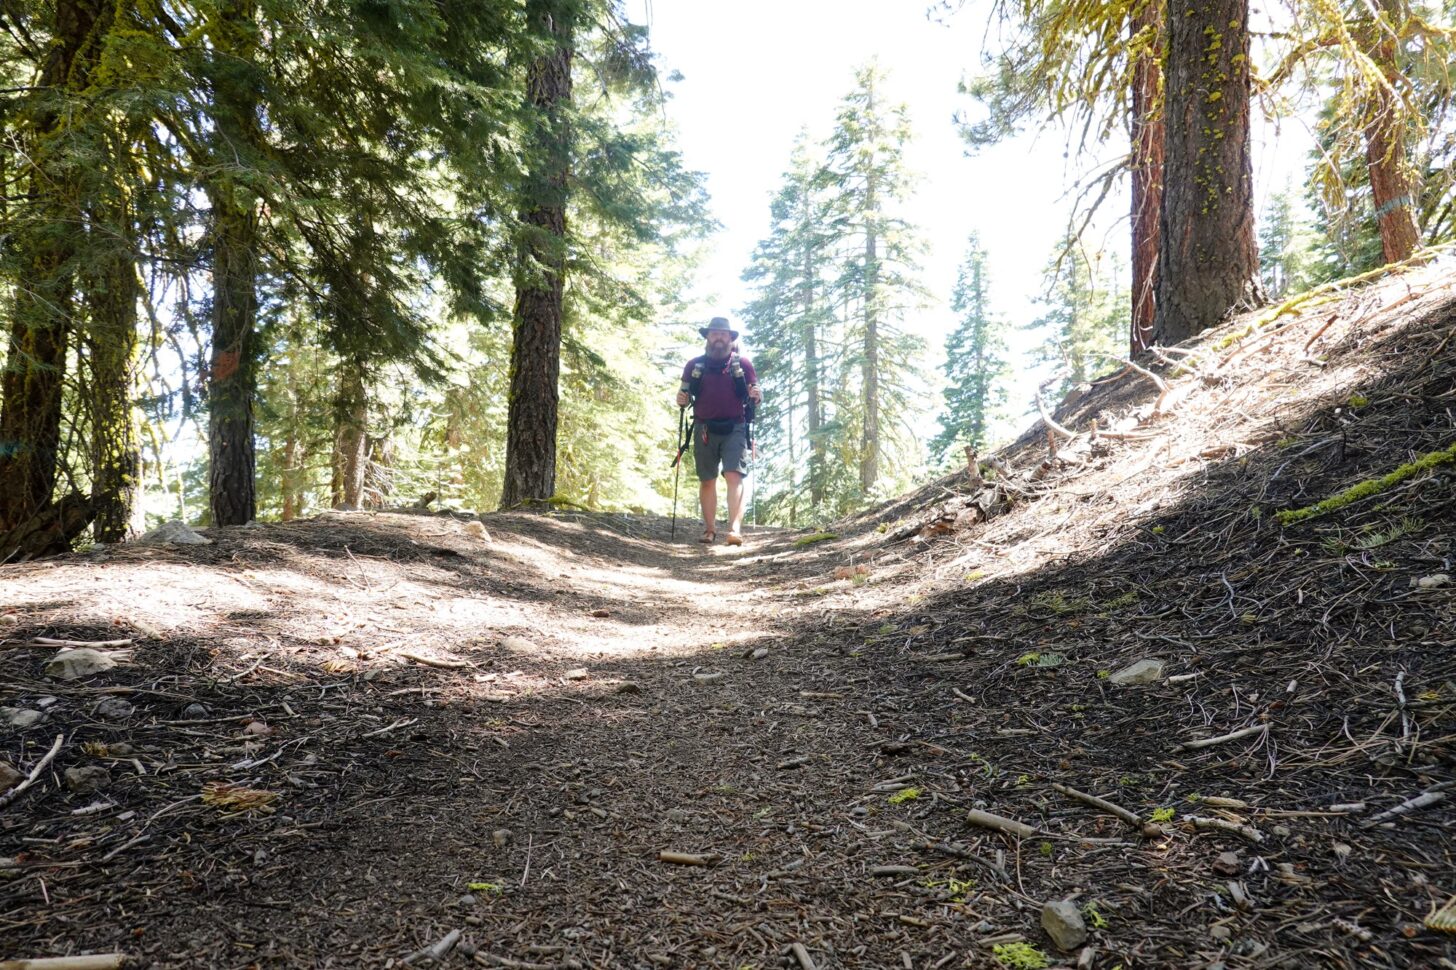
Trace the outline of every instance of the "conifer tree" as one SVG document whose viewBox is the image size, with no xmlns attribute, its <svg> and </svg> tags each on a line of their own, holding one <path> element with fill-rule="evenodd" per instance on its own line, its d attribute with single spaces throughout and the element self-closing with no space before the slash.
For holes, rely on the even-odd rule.
<svg viewBox="0 0 1456 970">
<path fill-rule="evenodd" d="M 1078 240 L 1072 239 L 1059 245 L 1047 265 L 1049 284 L 1043 303 L 1045 310 L 1030 326 L 1044 332 L 1044 339 L 1037 351 L 1037 359 L 1054 364 L 1057 383 L 1054 389 L 1060 395 L 1109 369 L 1109 359 L 1118 355 L 1119 339 L 1128 305 L 1128 293 L 1115 284 L 1120 270 L 1114 257 L 1106 257 L 1108 265 L 1100 266 L 1087 254 Z"/>
<path fill-rule="evenodd" d="M 992 314 L 989 304 L 987 266 L 987 254 L 973 232 L 952 293 L 951 309 L 959 315 L 959 325 L 946 339 L 943 368 L 948 384 L 945 394 L 945 412 L 941 418 L 942 430 L 931 443 L 932 453 L 945 458 L 958 443 L 980 449 L 988 444 L 988 426 L 993 415 L 1006 401 L 1007 391 L 1000 382 L 1006 372 L 1004 323 Z"/>
</svg>

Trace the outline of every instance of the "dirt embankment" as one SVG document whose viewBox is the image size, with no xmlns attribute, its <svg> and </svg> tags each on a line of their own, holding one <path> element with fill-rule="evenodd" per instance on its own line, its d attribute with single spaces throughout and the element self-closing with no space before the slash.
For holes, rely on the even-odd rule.
<svg viewBox="0 0 1456 970">
<path fill-rule="evenodd" d="M 1241 320 L 1154 369 L 1166 386 L 1134 371 L 1100 386 L 1056 418 L 1073 435 L 1050 460 L 1043 430 L 999 456 L 995 500 L 964 516 L 973 487 L 962 473 L 838 528 L 837 537 L 799 546 L 793 533 L 759 532 L 739 551 L 669 542 L 662 520 L 587 514 L 485 516 L 486 537 L 448 516 L 329 514 L 305 523 L 210 531 L 207 546 L 120 547 L 1 569 L 0 757 L 30 784 L 0 810 L 0 958 L 122 952 L 141 967 L 425 966 L 438 943 L 441 965 L 523 967 L 1035 967 L 1456 967 L 1456 939 L 1422 923 L 1455 893 L 1456 663 L 1453 462 L 1418 460 L 1456 443 L 1456 311 L 1435 273 L 1394 280 L 1252 330 Z M 72 681 L 44 673 L 60 646 L 40 639 L 98 643 L 119 665 Z M 1087 937 L 1063 951 L 1042 928 L 1043 904 L 1060 901 Z M 1283 525 L 1277 513 L 1311 506 L 1368 479 L 1384 483 L 1319 516 Z M 989 812 L 1026 827 L 972 825 L 971 812 Z M 1099 795 L 1136 822 L 1068 793 Z M 1118 683 L 1139 662 L 1152 683 Z"/>
</svg>

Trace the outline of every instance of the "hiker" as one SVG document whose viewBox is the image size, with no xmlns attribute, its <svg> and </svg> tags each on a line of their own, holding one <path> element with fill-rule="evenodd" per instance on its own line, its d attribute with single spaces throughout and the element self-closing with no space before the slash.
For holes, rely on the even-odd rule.
<svg viewBox="0 0 1456 970">
<path fill-rule="evenodd" d="M 728 531 L 725 540 L 728 545 L 742 545 L 743 481 L 750 467 L 752 406 L 761 402 L 762 396 L 752 364 L 737 353 L 738 334 L 724 317 L 715 317 L 699 332 L 706 339 L 706 353 L 687 362 L 676 401 L 679 409 L 693 404 L 692 437 L 695 469 L 699 480 L 704 529 L 700 542 L 713 543 L 716 537 L 717 481 L 720 467 L 727 482 Z"/>
</svg>

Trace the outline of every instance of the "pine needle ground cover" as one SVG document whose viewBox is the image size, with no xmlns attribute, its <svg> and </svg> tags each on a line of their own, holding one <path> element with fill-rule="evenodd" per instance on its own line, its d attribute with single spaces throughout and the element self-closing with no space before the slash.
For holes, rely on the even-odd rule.
<svg viewBox="0 0 1456 970">
<path fill-rule="evenodd" d="M 819 966 L 1001 967 L 1014 960 L 1074 963 L 1042 930 L 1042 903 L 1069 899 L 1082 915 L 1093 967 L 1438 967 L 1456 962 L 1456 941 L 1440 913 L 1453 895 L 1453 742 L 1456 737 L 1452 466 L 1433 465 L 1309 521 L 1281 525 L 1276 513 L 1315 504 L 1453 444 L 1456 305 L 1438 267 L 1348 293 L 1338 304 L 1252 331 L 1240 320 L 1170 354 L 1164 393 L 1135 371 L 1103 384 L 1055 419 L 1077 436 L 1049 455 L 1045 428 L 1033 429 L 973 486 L 962 473 L 833 528 L 837 536 L 804 547 L 792 532 L 752 531 L 741 550 L 669 543 L 666 519 L 564 510 L 486 516 L 487 539 L 449 515 L 333 513 L 285 525 L 209 529 L 212 546 L 119 546 L 0 569 L 0 670 L 10 725 L 0 755 L 28 785 L 0 812 L 0 929 L 7 957 L 122 952 L 142 967 L 380 965 L 438 951 L 447 965 L 784 967 L 801 954 Z M 72 682 L 44 678 L 54 641 L 131 649 L 127 663 Z M 1000 497 L 948 529 L 918 529 L 992 485 Z"/>
</svg>

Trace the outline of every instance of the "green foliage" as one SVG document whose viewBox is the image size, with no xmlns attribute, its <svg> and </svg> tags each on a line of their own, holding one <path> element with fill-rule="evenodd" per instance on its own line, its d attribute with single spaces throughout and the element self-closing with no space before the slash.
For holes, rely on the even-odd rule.
<svg viewBox="0 0 1456 970">
<path fill-rule="evenodd" d="M 1381 493 L 1410 478 L 1441 465 L 1456 462 L 1456 443 L 1449 448 L 1421 455 L 1416 461 L 1405 464 L 1378 478 L 1363 481 L 1325 500 L 1303 508 L 1279 511 L 1276 516 L 1281 525 L 1288 526 L 1336 511 L 1362 499 Z"/>
<path fill-rule="evenodd" d="M 989 444 L 988 427 L 998 411 L 1006 405 L 1007 395 L 1004 379 L 1007 373 L 1005 323 L 991 314 L 988 301 L 987 256 L 976 235 L 972 234 L 952 295 L 951 309 L 960 316 L 959 326 L 947 337 L 942 368 L 946 377 L 945 412 L 941 417 L 942 430 L 931 442 L 931 452 L 944 460 L 958 443 L 982 450 Z"/>
<path fill-rule="evenodd" d="M 993 956 L 1003 966 L 1011 970 L 1042 970 L 1050 966 L 1049 958 L 1037 948 L 1026 942 L 1014 942 L 993 945 Z"/>
<path fill-rule="evenodd" d="M 1043 341 L 1036 351 L 1036 359 L 1054 364 L 1056 377 L 1055 392 L 1059 397 L 1074 387 L 1116 367 L 1108 358 L 1120 355 L 1130 309 L 1129 296 L 1113 282 L 1119 278 L 1116 256 L 1108 254 L 1089 255 L 1076 239 L 1069 239 L 1059 246 L 1047 267 L 1048 284 L 1042 299 L 1043 312 L 1029 327 L 1042 333 Z"/>
<path fill-rule="evenodd" d="M 899 805 L 917 799 L 921 796 L 921 790 L 916 787 L 908 787 L 900 790 L 891 795 L 888 800 L 890 804 Z"/>
</svg>

